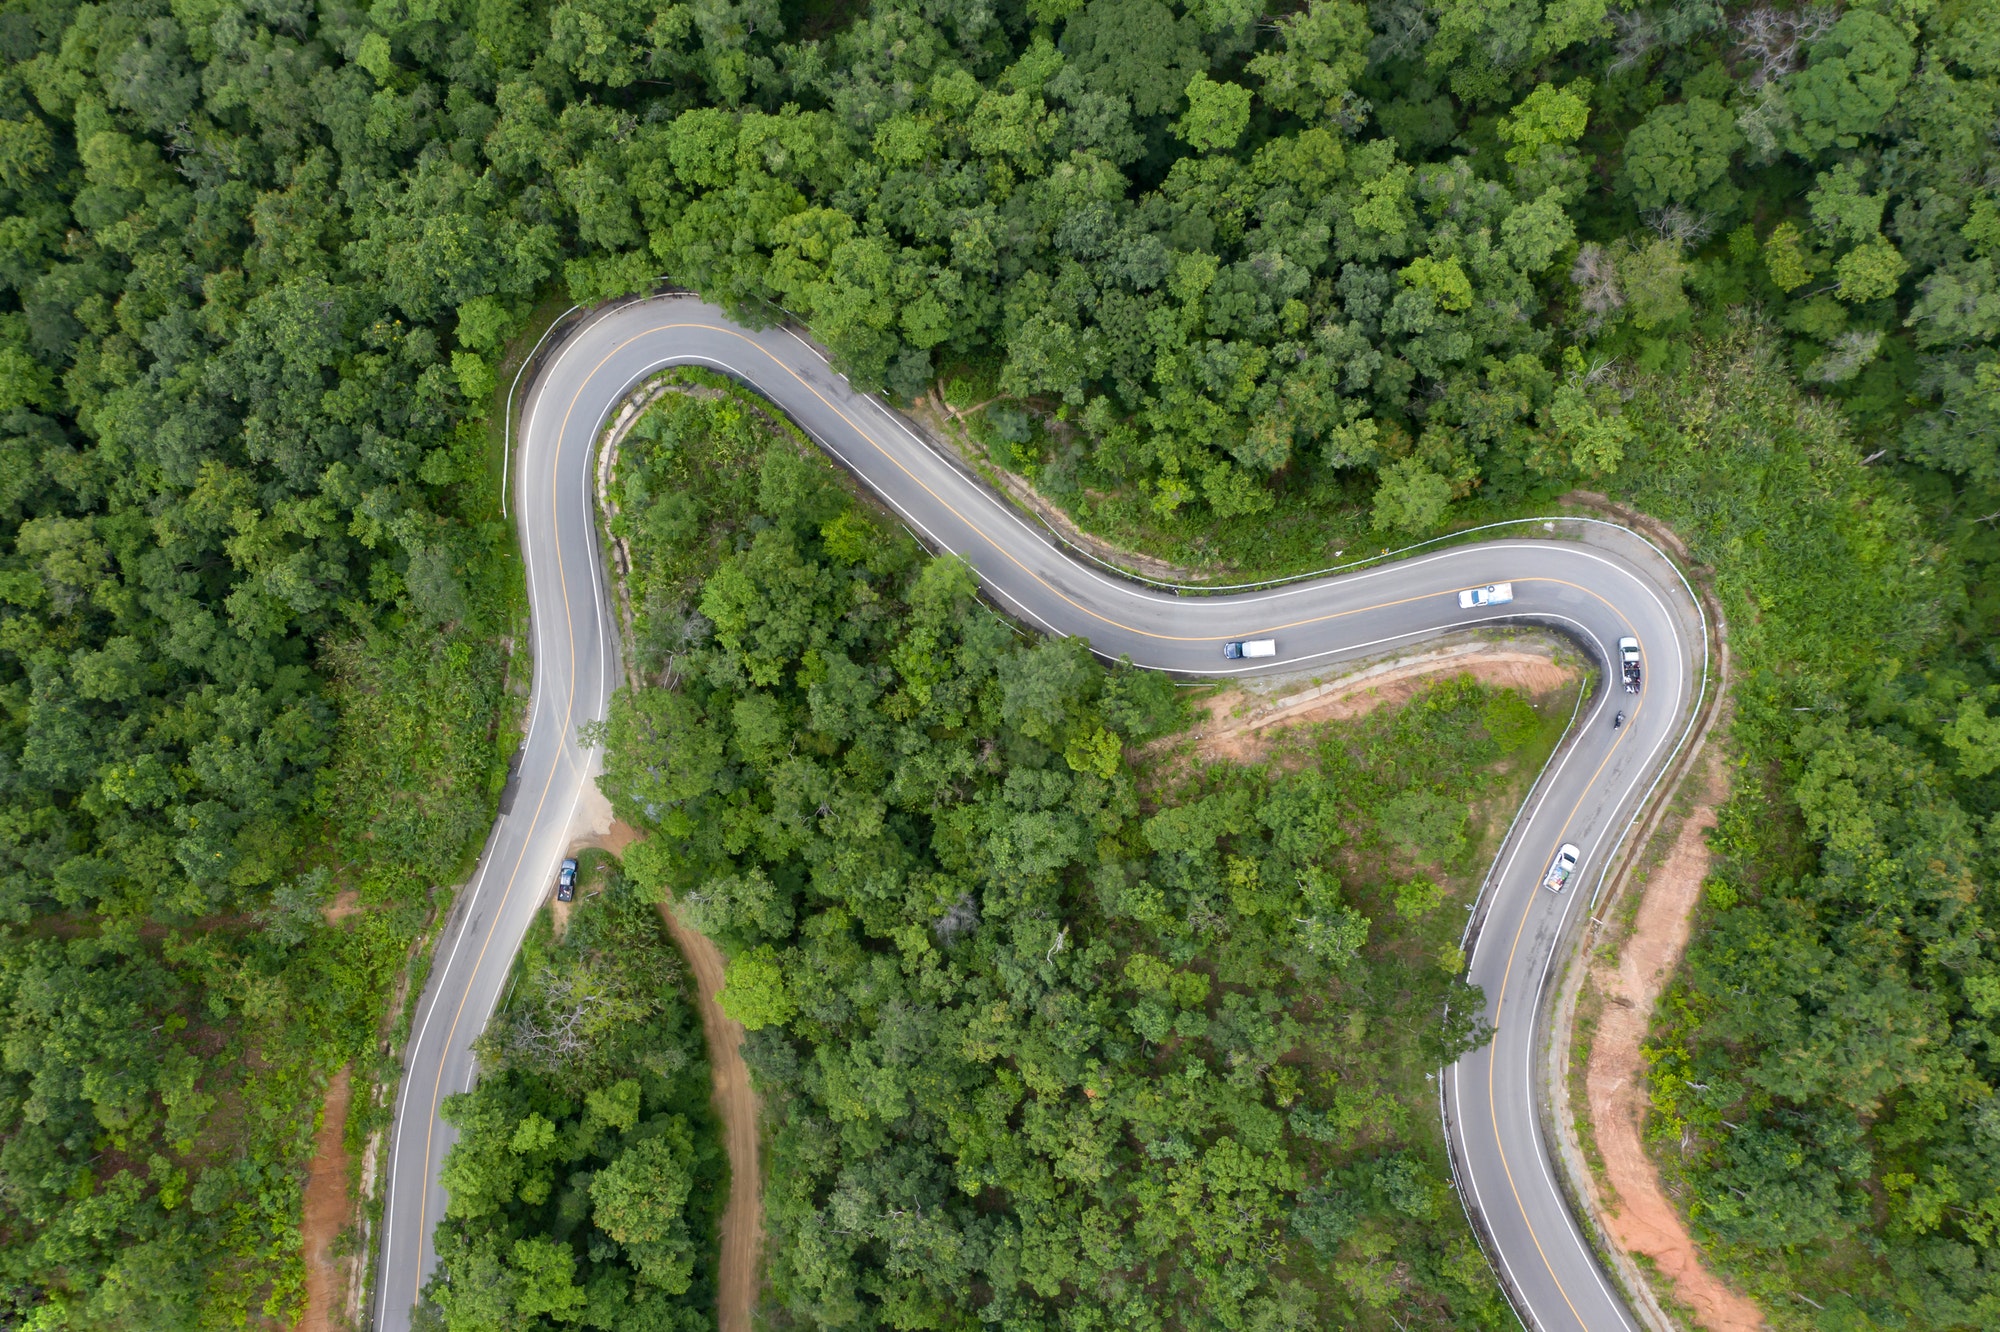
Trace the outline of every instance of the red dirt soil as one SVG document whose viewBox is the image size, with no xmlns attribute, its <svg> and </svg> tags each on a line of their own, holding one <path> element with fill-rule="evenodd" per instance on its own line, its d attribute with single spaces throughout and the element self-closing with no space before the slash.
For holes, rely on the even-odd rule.
<svg viewBox="0 0 2000 1332">
<path fill-rule="evenodd" d="M 695 994 L 709 1050 L 713 1081 L 713 1103 L 724 1125 L 725 1147 L 731 1167 L 730 1194 L 720 1223 L 721 1249 L 718 1277 L 718 1332 L 750 1332 L 759 1283 L 757 1271 L 762 1239 L 759 1109 L 740 1050 L 745 1029 L 724 1013 L 716 999 L 725 984 L 724 958 L 713 942 L 680 922 L 666 903 L 660 910 L 694 973 Z"/>
<path fill-rule="evenodd" d="M 343 1303 L 344 1265 L 333 1256 L 332 1244 L 351 1216 L 348 1186 L 349 1162 L 343 1138 L 352 1094 L 350 1068 L 343 1066 L 330 1081 L 325 1094 L 321 1125 L 315 1137 L 315 1151 L 304 1196 L 302 1234 L 307 1281 L 307 1310 L 296 1332 L 336 1332 L 335 1309 Z"/>
<path fill-rule="evenodd" d="M 1586 1082 L 1590 1117 L 1605 1171 L 1596 1185 L 1600 1216 L 1614 1243 L 1627 1252 L 1646 1256 L 1707 1332 L 1751 1332 L 1766 1325 L 1760 1308 L 1707 1270 L 1678 1212 L 1662 1191 L 1659 1175 L 1644 1146 L 1643 1121 L 1648 1106 L 1641 1049 L 1658 998 L 1670 980 L 1689 939 L 1692 913 L 1710 864 L 1705 836 L 1729 790 L 1718 758 L 1710 756 L 1701 799 L 1683 825 L 1664 862 L 1648 877 L 1631 933 L 1615 967 L 1598 964 L 1590 979 L 1605 1000 L 1588 1059 Z"/>
<path fill-rule="evenodd" d="M 626 848 L 639 839 L 641 834 L 631 826 L 615 820 L 611 824 L 609 831 L 592 839 L 589 844 L 602 849 L 617 857 L 621 857 Z"/>
</svg>

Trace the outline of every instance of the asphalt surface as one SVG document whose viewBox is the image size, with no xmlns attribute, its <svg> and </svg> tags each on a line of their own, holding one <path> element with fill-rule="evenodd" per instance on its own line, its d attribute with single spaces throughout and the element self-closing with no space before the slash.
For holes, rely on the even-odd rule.
<svg viewBox="0 0 2000 1332">
<path fill-rule="evenodd" d="M 438 1172 L 455 1134 L 437 1115 L 443 1098 L 472 1084 L 472 1045 L 494 1008 L 527 925 L 549 892 L 597 756 L 577 744 L 578 726 L 603 715 L 617 674 L 617 638 L 609 615 L 590 482 L 593 440 L 627 391 L 664 365 L 697 364 L 728 374 L 770 398 L 934 547 L 963 555 L 994 602 L 1047 633 L 1087 636 L 1096 652 L 1193 677 L 1308 671 L 1482 625 L 1534 623 L 1561 630 L 1598 661 L 1609 684 L 1588 701 L 1505 841 L 1480 904 L 1468 978 L 1484 988 L 1496 1039 L 1445 1072 L 1441 1094 L 1461 1191 L 1517 1310 L 1534 1329 L 1637 1332 L 1638 1326 L 1593 1256 L 1555 1180 L 1538 1121 L 1535 1052 L 1553 960 L 1588 908 L 1588 897 L 1666 761 L 1688 732 L 1706 664 L 1699 615 L 1684 585 L 1659 553 L 1623 528 L 1570 523 L 1507 530 L 1537 533 L 1418 554 L 1356 573 L 1235 595 L 1182 596 L 1133 583 L 1076 558 L 874 398 L 851 390 L 810 344 L 784 328 L 750 330 L 696 299 L 678 296 L 613 307 L 585 320 L 546 361 L 525 404 L 513 496 L 527 563 L 535 659 L 531 721 L 514 790 L 447 933 L 417 1012 L 392 1137 L 376 1304 L 378 1328 L 401 1332 L 435 1259 L 430 1236 L 447 1203 Z M 1638 696 L 1622 692 L 1613 661 L 1617 637 L 1630 634 L 1643 644 L 1647 680 Z M 1572 841 L 1583 853 L 1568 892 L 1551 893 L 1538 886 L 1557 845 Z M 1457 591 L 1503 580 L 1514 583 L 1515 601 L 1491 610 L 1461 610 Z M 1274 637 L 1279 655 L 1270 661 L 1224 661 L 1225 640 Z"/>
</svg>

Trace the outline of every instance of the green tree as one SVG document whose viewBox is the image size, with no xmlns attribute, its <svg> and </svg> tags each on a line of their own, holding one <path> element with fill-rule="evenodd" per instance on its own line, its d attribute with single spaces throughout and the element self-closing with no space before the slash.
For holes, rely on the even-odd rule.
<svg viewBox="0 0 2000 1332">
<path fill-rule="evenodd" d="M 1784 96 L 1797 125 L 1787 134 L 1787 149 L 1803 156 L 1815 156 L 1832 147 L 1854 148 L 1862 135 L 1876 130 L 1890 113 L 1915 66 L 1915 52 L 1901 29 L 1889 18 L 1869 10 L 1852 10 L 1843 15 L 1828 34 L 1811 48 L 1806 67 L 1790 80 Z"/>
<path fill-rule="evenodd" d="M 1428 292 L 1434 299 L 1438 308 L 1449 311 L 1469 310 L 1473 302 L 1473 290 L 1469 279 L 1455 257 L 1446 257 L 1442 261 L 1426 255 L 1415 258 L 1401 270 L 1401 277 L 1408 286 Z"/>
<path fill-rule="evenodd" d="M 1251 96 L 1249 89 L 1233 83 L 1219 83 L 1198 72 L 1184 90 L 1190 106 L 1178 123 L 1175 132 L 1198 152 L 1221 152 L 1234 147 L 1248 124 Z"/>
<path fill-rule="evenodd" d="M 1684 288 L 1691 269 L 1678 244 L 1666 239 L 1655 239 L 1621 257 L 1618 268 L 1630 320 L 1638 329 L 1649 330 L 1681 320 L 1691 308 Z"/>
<path fill-rule="evenodd" d="M 1003 691 L 1001 707 L 1003 719 L 1026 735 L 1041 739 L 1052 739 L 1063 730 L 1070 711 L 1087 698 L 1094 671 L 1085 640 L 1080 639 L 1048 640 L 1023 653 L 1012 654 L 1000 664 L 998 676 Z"/>
<path fill-rule="evenodd" d="M 1797 227 L 1785 221 L 1773 228 L 1763 247 L 1762 254 L 1770 280 L 1783 292 L 1790 292 L 1810 281 L 1813 271 L 1809 252 Z"/>
<path fill-rule="evenodd" d="M 1726 179 L 1734 155 L 1744 144 L 1733 117 L 1722 105 L 1700 96 L 1656 108 L 1626 137 L 1623 181 L 1635 204 L 1642 209 L 1657 209 L 1673 202 L 1717 206 L 1716 187 Z"/>
<path fill-rule="evenodd" d="M 518 1314 L 526 1318 L 546 1316 L 559 1323 L 573 1322 L 586 1302 L 585 1290 L 574 1284 L 575 1260 L 569 1247 L 539 1236 L 515 1240 L 509 1262 L 518 1280 L 513 1291 L 513 1305 Z"/>
<path fill-rule="evenodd" d="M 1808 196 L 1808 205 L 1815 226 L 1831 240 L 1861 243 L 1877 237 L 1887 199 L 1864 192 L 1862 174 L 1853 163 L 1837 163 L 1832 171 L 1818 173 L 1815 187 Z"/>
<path fill-rule="evenodd" d="M 1962 701 L 1952 721 L 1944 731 L 1943 739 L 1955 753 L 1958 770 L 1965 778 L 1981 778 L 2000 766 L 2000 719 L 1988 715 L 1983 702 L 1969 697 Z"/>
<path fill-rule="evenodd" d="M 1839 280 L 1836 294 L 1843 300 L 1859 303 L 1882 299 L 1895 293 L 1909 265 L 1888 241 L 1878 240 L 1849 251 L 1835 263 L 1835 273 Z"/>
<path fill-rule="evenodd" d="M 785 1023 L 798 1009 L 776 952 L 771 946 L 765 945 L 754 951 L 738 957 L 732 962 L 724 990 L 716 996 L 726 1013 L 750 1031 Z"/>
<path fill-rule="evenodd" d="M 1452 497 L 1451 485 L 1448 479 L 1432 471 L 1417 459 L 1407 458 L 1384 469 L 1373 503 L 1373 524 L 1377 530 L 1417 535 L 1433 531 L 1442 519 Z"/>
<path fill-rule="evenodd" d="M 687 1163 L 690 1153 L 684 1124 L 675 1120 L 664 1127 L 661 1136 L 644 1139 L 622 1152 L 590 1181 L 593 1223 L 624 1247 L 631 1256 L 641 1280 L 670 1294 L 685 1294 L 692 1282 L 697 1253 L 685 1214 L 693 1179 Z"/>
<path fill-rule="evenodd" d="M 1540 157 L 1544 149 L 1572 144 L 1582 136 L 1588 124 L 1589 113 L 1588 102 L 1577 86 L 1561 88 L 1543 82 L 1498 123 L 1496 130 L 1501 140 L 1509 144 L 1505 159 L 1516 165 L 1532 163 Z"/>
<path fill-rule="evenodd" d="M 1601 413 L 1589 394 L 1578 385 L 1564 385 L 1556 390 L 1547 413 L 1548 425 L 1552 434 L 1569 448 L 1571 466 L 1585 475 L 1600 476 L 1616 472 L 1636 433 L 1622 415 Z"/>
<path fill-rule="evenodd" d="M 1342 0 L 1310 0 L 1304 9 L 1277 19 L 1278 45 L 1252 57 L 1246 68 L 1263 82 L 1257 94 L 1271 107 L 1310 118 L 1340 110 L 1354 81 L 1365 68 L 1370 35 L 1365 7 Z"/>
</svg>

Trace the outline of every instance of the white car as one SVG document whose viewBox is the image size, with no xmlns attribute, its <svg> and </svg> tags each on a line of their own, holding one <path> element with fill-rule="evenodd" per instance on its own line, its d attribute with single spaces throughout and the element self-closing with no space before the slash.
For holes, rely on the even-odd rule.
<svg viewBox="0 0 2000 1332">
<path fill-rule="evenodd" d="M 1564 890 L 1578 863 L 1580 852 L 1574 844 L 1563 843 L 1560 847 L 1543 881 L 1543 886 L 1553 892 L 1559 893 Z"/>
<path fill-rule="evenodd" d="M 1504 582 L 1461 591 L 1458 595 L 1460 608 L 1470 609 L 1512 602 L 1514 596 L 1511 582 Z"/>
</svg>

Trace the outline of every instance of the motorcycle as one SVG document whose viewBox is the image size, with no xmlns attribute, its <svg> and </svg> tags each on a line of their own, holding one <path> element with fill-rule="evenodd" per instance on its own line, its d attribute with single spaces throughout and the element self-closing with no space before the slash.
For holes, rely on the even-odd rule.
<svg viewBox="0 0 2000 1332">
<path fill-rule="evenodd" d="M 1625 713 L 1619 710 L 1614 717 L 1613 725 L 1614 729 L 1622 728 L 1625 718 Z"/>
</svg>

